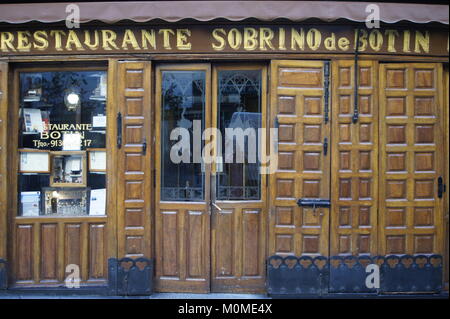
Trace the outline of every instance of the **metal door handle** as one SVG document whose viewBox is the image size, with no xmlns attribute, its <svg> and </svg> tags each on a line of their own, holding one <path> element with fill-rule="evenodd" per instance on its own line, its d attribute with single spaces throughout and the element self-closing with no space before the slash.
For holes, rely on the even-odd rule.
<svg viewBox="0 0 450 319">
<path fill-rule="evenodd" d="M 120 112 L 117 115 L 117 147 L 120 149 L 122 145 L 122 116 Z"/>
<path fill-rule="evenodd" d="M 223 210 L 218 206 L 218 205 L 213 202 L 212 205 L 212 207 L 213 205 L 215 209 L 216 208 L 219 212 Z"/>
<path fill-rule="evenodd" d="M 442 198 L 443 196 L 443 194 L 446 190 L 446 186 L 443 182 L 443 178 L 441 177 L 442 176 L 438 177 L 438 198 Z"/>
<path fill-rule="evenodd" d="M 323 150 L 324 156 L 326 156 L 328 151 L 328 139 L 326 136 L 324 139 L 323 146 Z"/>
</svg>

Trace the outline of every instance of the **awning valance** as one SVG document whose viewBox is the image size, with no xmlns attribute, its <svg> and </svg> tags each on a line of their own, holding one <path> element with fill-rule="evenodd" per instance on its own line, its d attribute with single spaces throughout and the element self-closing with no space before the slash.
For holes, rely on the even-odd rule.
<svg viewBox="0 0 450 319">
<path fill-rule="evenodd" d="M 310 19 L 317 19 L 323 21 L 330 22 L 342 19 L 355 22 L 364 22 L 368 14 L 365 7 L 372 2 L 298 1 L 165 1 L 131 2 L 125 1 L 123 2 L 84 2 L 76 3 L 80 9 L 80 23 L 86 23 L 92 21 L 99 21 L 110 24 L 125 20 L 137 22 L 148 22 L 154 20 L 161 20 L 169 22 L 175 22 L 186 19 L 192 19 L 198 21 L 211 21 L 217 19 L 225 19 L 231 21 L 240 21 L 253 18 L 265 22 L 280 19 L 285 19 L 295 22 L 299 22 Z M 395 23 L 403 21 L 422 24 L 434 22 L 449 25 L 449 5 L 410 4 L 404 3 L 373 3 L 378 5 L 380 9 L 380 21 L 387 23 Z M 29 4 L 0 4 L 0 23 L 10 23 L 17 24 L 35 21 L 45 23 L 52 23 L 64 21 L 67 15 L 66 6 L 70 3 L 33 3 Z"/>
</svg>

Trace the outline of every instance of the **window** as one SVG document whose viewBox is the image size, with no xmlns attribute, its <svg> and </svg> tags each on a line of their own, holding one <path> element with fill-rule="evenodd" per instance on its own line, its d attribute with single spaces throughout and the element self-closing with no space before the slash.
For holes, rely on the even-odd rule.
<svg viewBox="0 0 450 319">
<path fill-rule="evenodd" d="M 223 138 L 222 149 L 223 164 L 218 166 L 217 173 L 217 200 L 259 200 L 261 195 L 261 177 L 259 173 L 258 148 L 258 130 L 261 126 L 261 70 L 223 70 L 218 72 L 218 127 Z M 231 144 L 235 156 L 240 148 L 244 158 L 239 159 L 238 156 L 227 157 L 226 150 L 227 144 Z M 238 144 L 239 136 L 244 137 Z M 235 134 L 231 135 L 230 130 L 234 130 Z"/>
<path fill-rule="evenodd" d="M 204 171 L 201 161 L 195 161 L 194 147 L 199 141 L 202 149 L 204 143 L 198 140 L 194 141 L 195 136 L 194 132 L 195 126 L 199 124 L 200 134 L 204 130 L 205 86 L 206 75 L 204 71 L 162 71 L 161 106 L 162 110 L 161 139 L 161 154 L 162 171 L 161 178 L 161 200 L 170 201 L 194 201 L 203 200 L 205 196 Z M 177 139 L 172 141 L 170 137 L 174 129 L 182 130 L 189 135 L 189 144 L 186 149 L 177 148 L 175 144 L 179 144 L 178 132 L 175 137 Z M 189 157 L 178 160 L 183 154 Z"/>
<path fill-rule="evenodd" d="M 19 212 L 20 216 L 65 216 L 106 215 L 106 93 L 107 73 L 101 69 L 92 71 L 68 71 L 20 72 L 19 77 L 20 84 L 19 105 L 19 170 L 18 174 Z"/>
</svg>

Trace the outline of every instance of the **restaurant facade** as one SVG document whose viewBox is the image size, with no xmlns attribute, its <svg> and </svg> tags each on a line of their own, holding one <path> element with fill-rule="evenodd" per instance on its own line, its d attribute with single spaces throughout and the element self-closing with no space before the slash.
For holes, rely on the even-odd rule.
<svg viewBox="0 0 450 319">
<path fill-rule="evenodd" d="M 448 193 L 445 189 L 449 179 L 448 5 L 373 3 L 349 2 L 249 1 L 156 1 L 140 2 L 25 4 L 0 4 L 0 290 L 104 292 L 113 295 L 145 295 L 154 292 L 214 292 L 267 293 L 271 295 L 382 294 L 400 293 L 435 294 L 448 290 Z M 250 150 L 241 162 L 226 157 L 230 140 L 226 136 L 229 129 L 257 130 L 252 143 L 247 135 L 244 145 Z M 215 160 L 204 161 L 205 153 Z M 250 161 L 258 153 L 258 161 Z"/>
</svg>

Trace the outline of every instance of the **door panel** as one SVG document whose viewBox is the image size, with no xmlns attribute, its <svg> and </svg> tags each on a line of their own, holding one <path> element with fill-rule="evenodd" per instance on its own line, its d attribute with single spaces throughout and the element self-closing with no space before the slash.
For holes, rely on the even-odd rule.
<svg viewBox="0 0 450 319">
<path fill-rule="evenodd" d="M 151 159 L 154 155 L 152 149 L 148 148 L 144 151 L 145 143 L 150 143 L 151 139 L 151 75 L 151 62 L 119 62 L 117 68 L 118 87 L 117 91 L 118 111 L 122 120 L 121 127 L 116 128 L 122 132 L 122 144 L 118 151 L 118 189 L 117 197 L 118 209 L 118 258 L 127 257 L 135 258 L 140 257 L 151 258 L 151 180 Z M 113 118 L 111 122 L 115 124 L 117 119 Z"/>
<path fill-rule="evenodd" d="M 443 254 L 443 199 L 437 196 L 437 181 L 439 176 L 443 176 L 443 133 L 442 129 L 443 115 L 442 88 L 442 68 L 441 64 L 383 64 L 380 68 L 380 102 L 380 142 L 381 149 L 380 160 L 380 225 L 381 229 L 380 251 L 381 255 L 392 254 Z"/>
<path fill-rule="evenodd" d="M 214 170 L 212 192 L 213 192 L 211 245 L 212 249 L 212 268 L 211 289 L 215 292 L 263 292 L 265 287 L 266 218 L 266 176 L 259 174 L 259 164 L 241 164 L 237 163 L 227 164 L 224 160 L 220 171 L 217 164 Z M 236 65 L 218 66 L 214 69 L 213 80 L 213 127 L 217 127 L 222 133 L 222 143 L 226 145 L 224 128 L 234 127 L 233 120 L 239 116 L 243 118 L 243 125 L 236 127 L 247 129 L 252 116 L 261 118 L 261 127 L 265 129 L 266 109 L 266 84 L 267 71 L 263 65 Z M 239 102 L 230 98 L 239 95 Z M 224 148 L 220 155 L 225 157 Z"/>
<path fill-rule="evenodd" d="M 269 255 L 319 255 L 328 256 L 329 252 L 328 228 L 329 224 L 329 208 L 319 208 L 299 207 L 296 202 L 300 198 L 316 198 L 329 199 L 330 193 L 330 155 L 324 155 L 324 146 L 325 138 L 330 141 L 330 123 L 325 121 L 325 62 L 317 61 L 273 61 L 271 65 L 271 99 L 270 124 L 276 126 L 278 121 L 278 156 L 278 168 L 275 173 L 270 175 L 270 220 Z"/>
<path fill-rule="evenodd" d="M 356 123 L 352 123 L 354 100 L 355 96 L 354 91 L 355 86 L 354 61 L 343 61 L 334 61 L 332 71 L 333 83 L 332 154 L 332 183 L 331 248 L 331 255 L 371 255 L 375 256 L 377 252 L 378 179 L 378 101 L 377 97 L 378 73 L 378 63 L 374 61 L 358 61 L 358 103 L 359 117 Z"/>
<path fill-rule="evenodd" d="M 200 129 L 210 126 L 210 66 L 201 64 L 180 65 L 161 65 L 156 68 L 156 91 L 155 102 L 156 119 L 155 138 L 156 142 L 156 207 L 155 216 L 156 290 L 163 292 L 210 292 L 210 196 L 209 191 L 210 165 L 195 162 L 195 137 L 195 120 L 201 121 Z M 171 130 L 178 127 L 184 128 L 189 135 L 189 164 L 184 161 L 176 164 L 171 157 L 171 148 L 174 143 L 170 141 Z M 203 143 L 210 142 L 208 137 Z M 180 150 L 173 152 L 179 154 Z"/>
</svg>

